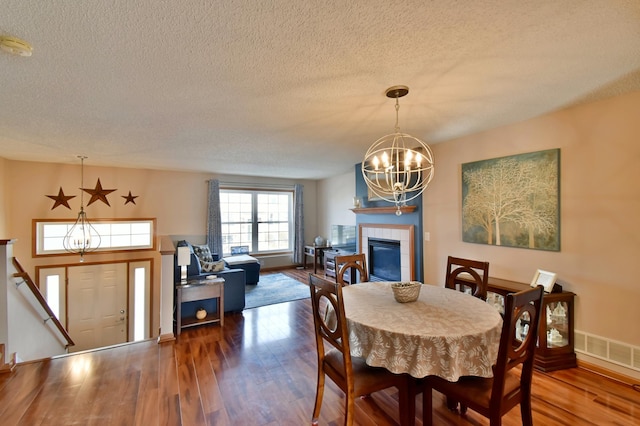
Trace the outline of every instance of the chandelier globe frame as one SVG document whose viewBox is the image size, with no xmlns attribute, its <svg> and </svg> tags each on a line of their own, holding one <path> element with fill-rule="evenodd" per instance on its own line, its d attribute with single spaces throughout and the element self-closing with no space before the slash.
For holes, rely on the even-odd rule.
<svg viewBox="0 0 640 426">
<path fill-rule="evenodd" d="M 421 195 L 434 177 L 434 163 L 432 150 L 425 142 L 411 135 L 401 132 L 398 124 L 399 98 L 408 94 L 409 90 L 408 86 L 394 86 L 386 90 L 386 97 L 395 98 L 396 119 L 395 132 L 384 136 L 373 143 L 367 151 L 361 166 L 362 175 L 369 190 L 382 200 L 395 204 L 397 208 L 396 215 L 402 215 L 401 207 Z"/>
</svg>

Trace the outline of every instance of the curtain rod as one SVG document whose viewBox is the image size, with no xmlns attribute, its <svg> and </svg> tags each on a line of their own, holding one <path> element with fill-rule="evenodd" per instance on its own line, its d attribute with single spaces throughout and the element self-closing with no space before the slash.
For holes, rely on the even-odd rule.
<svg viewBox="0 0 640 426">
<path fill-rule="evenodd" d="M 261 189 L 259 188 L 270 189 L 280 189 L 293 190 L 296 185 L 290 184 L 291 185 L 277 184 L 254 183 L 232 182 L 219 181 L 221 187 L 241 188 L 245 189 L 250 188 L 256 188 Z"/>
</svg>

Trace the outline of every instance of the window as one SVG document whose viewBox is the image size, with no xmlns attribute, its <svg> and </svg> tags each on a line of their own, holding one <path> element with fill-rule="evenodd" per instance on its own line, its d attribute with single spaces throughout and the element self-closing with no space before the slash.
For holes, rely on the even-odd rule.
<svg viewBox="0 0 640 426">
<path fill-rule="evenodd" d="M 287 251 L 292 250 L 293 220 L 293 191 L 259 190 L 221 189 L 220 194 L 220 204 L 222 227 L 223 251 L 225 255 L 231 254 L 231 246 L 249 246 L 251 253 L 263 253 Z"/>
<path fill-rule="evenodd" d="M 100 245 L 96 251 L 137 250 L 154 248 L 155 235 L 155 219 L 140 219 L 138 220 L 116 220 L 104 221 L 98 220 L 90 222 L 100 236 Z M 66 253 L 63 244 L 64 237 L 76 221 L 56 221 L 34 220 L 35 225 L 34 229 L 35 235 L 34 242 L 36 255 L 49 255 Z"/>
</svg>

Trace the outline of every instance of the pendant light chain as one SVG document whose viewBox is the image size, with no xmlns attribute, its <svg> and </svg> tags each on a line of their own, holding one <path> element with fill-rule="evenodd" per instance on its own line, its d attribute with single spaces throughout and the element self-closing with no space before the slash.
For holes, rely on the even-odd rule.
<svg viewBox="0 0 640 426">
<path fill-rule="evenodd" d="M 396 96 L 396 105 L 395 103 L 396 116 L 395 131 L 396 133 L 400 133 L 399 120 L 399 97 Z"/>
<path fill-rule="evenodd" d="M 83 167 L 84 159 L 88 158 L 85 156 L 79 156 L 79 157 L 81 160 L 81 189 L 80 187 L 81 193 L 81 209 L 83 209 L 83 196 L 84 192 L 83 188 L 84 186 L 83 182 L 84 176 L 84 165 Z"/>
</svg>

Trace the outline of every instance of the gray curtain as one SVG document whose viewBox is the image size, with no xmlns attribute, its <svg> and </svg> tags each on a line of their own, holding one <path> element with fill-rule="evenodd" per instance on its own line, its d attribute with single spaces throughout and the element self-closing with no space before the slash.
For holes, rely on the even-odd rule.
<svg viewBox="0 0 640 426">
<path fill-rule="evenodd" d="M 294 189 L 294 243 L 293 260 L 295 264 L 304 264 L 304 227 L 303 204 L 303 184 L 295 184 Z"/>
<path fill-rule="evenodd" d="M 207 243 L 212 253 L 218 253 L 221 259 L 223 255 L 221 224 L 220 201 L 220 182 L 216 178 L 208 181 L 208 206 L 207 229 Z"/>
</svg>

